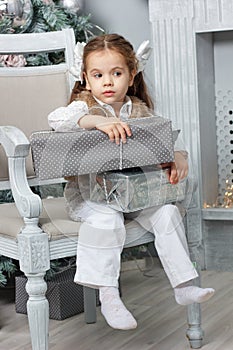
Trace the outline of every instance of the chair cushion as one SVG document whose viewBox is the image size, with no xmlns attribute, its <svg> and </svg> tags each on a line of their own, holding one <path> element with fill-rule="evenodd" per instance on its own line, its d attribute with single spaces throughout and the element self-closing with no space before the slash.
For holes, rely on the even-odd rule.
<svg viewBox="0 0 233 350">
<path fill-rule="evenodd" d="M 43 209 L 40 218 L 39 222 L 43 231 L 47 233 L 50 240 L 58 239 L 67 236 L 77 235 L 80 227 L 80 222 L 75 222 L 70 220 L 66 212 L 65 207 L 64 198 L 51 198 L 42 200 L 43 205 Z M 16 239 L 17 234 L 19 233 L 24 225 L 23 219 L 20 216 L 14 203 L 0 204 L 0 234 L 10 238 Z"/>
<path fill-rule="evenodd" d="M 81 223 L 73 221 L 68 217 L 65 207 L 64 196 L 59 198 L 42 199 L 43 208 L 39 222 L 41 227 L 48 235 L 50 241 L 73 236 L 77 237 Z M 8 203 L 4 204 L 0 204 L 0 234 L 8 238 L 16 239 L 21 230 L 24 225 L 23 219 L 20 216 L 14 203 Z M 154 236 L 143 228 L 134 220 L 129 219 L 125 222 L 127 233 L 125 246 L 128 247 L 152 241 Z"/>
<path fill-rule="evenodd" d="M 16 235 L 20 232 L 22 227 L 24 224 L 22 218 L 20 217 L 18 212 L 14 203 L 8 203 L 4 204 L 0 204 L 0 234 L 10 238 L 16 238 Z"/>
<path fill-rule="evenodd" d="M 78 234 L 81 222 L 76 222 L 70 219 L 65 208 L 65 201 L 63 196 L 59 198 L 51 198 L 42 200 L 43 206 L 43 210 L 41 214 L 39 222 L 43 231 L 49 235 L 49 239 L 55 240 L 61 238 L 65 236 L 77 236 Z"/>
</svg>

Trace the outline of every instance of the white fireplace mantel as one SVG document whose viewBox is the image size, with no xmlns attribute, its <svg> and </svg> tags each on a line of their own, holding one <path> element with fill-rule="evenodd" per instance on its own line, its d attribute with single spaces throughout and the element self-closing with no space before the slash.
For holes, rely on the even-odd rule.
<svg viewBox="0 0 233 350">
<path fill-rule="evenodd" d="M 231 0 L 149 0 L 149 6 L 150 20 L 153 22 L 159 20 L 171 20 L 182 19 L 193 20 L 193 23 L 195 32 L 203 32 L 232 29 L 233 3 Z"/>
<path fill-rule="evenodd" d="M 216 109 L 215 76 L 214 47 L 216 38 L 216 32 L 233 31 L 233 1 L 227 0 L 149 0 L 149 14 L 151 23 L 154 58 L 154 72 L 156 103 L 156 109 L 158 113 L 171 119 L 182 131 L 182 139 L 189 150 L 192 163 L 191 171 L 195 176 L 198 182 L 198 189 L 191 204 L 193 211 L 189 218 L 189 239 L 202 241 L 206 223 L 204 221 L 208 216 L 203 210 L 203 202 L 209 202 L 214 203 L 218 195 L 219 181 L 219 169 L 217 157 L 218 139 L 216 132 Z M 228 220 L 233 219 L 231 211 L 223 214 L 224 210 L 221 214 Z"/>
</svg>

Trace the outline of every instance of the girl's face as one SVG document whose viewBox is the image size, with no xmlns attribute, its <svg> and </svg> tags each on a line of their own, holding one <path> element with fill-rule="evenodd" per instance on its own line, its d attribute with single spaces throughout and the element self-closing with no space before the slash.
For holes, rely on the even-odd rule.
<svg viewBox="0 0 233 350">
<path fill-rule="evenodd" d="M 119 111 L 119 109 L 124 102 L 127 91 L 129 86 L 132 86 L 135 74 L 135 72 L 130 73 L 124 57 L 116 51 L 107 49 L 106 50 L 94 52 L 88 55 L 86 62 L 86 70 L 85 74 L 86 84 L 86 88 L 91 91 L 94 96 L 101 101 L 108 104 L 112 105 L 114 109 Z"/>
</svg>

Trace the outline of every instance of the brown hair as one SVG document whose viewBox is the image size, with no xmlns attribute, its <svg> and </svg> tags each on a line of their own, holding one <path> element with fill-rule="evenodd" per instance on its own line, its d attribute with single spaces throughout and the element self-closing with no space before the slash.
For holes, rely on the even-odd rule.
<svg viewBox="0 0 233 350">
<path fill-rule="evenodd" d="M 83 60 L 83 67 L 84 73 L 86 70 L 86 63 L 88 55 L 93 52 L 97 51 L 101 51 L 106 49 L 113 50 L 121 54 L 125 59 L 130 73 L 137 71 L 138 63 L 133 47 L 125 38 L 117 34 L 107 34 L 96 37 L 88 42 L 84 47 Z M 131 96 L 135 96 L 142 100 L 149 108 L 153 109 L 153 103 L 151 97 L 149 96 L 142 72 L 138 72 L 135 77 L 133 85 L 128 88 L 127 95 Z M 74 100 L 80 92 L 86 89 L 86 83 L 84 78 L 83 84 L 76 82 L 72 91 L 70 102 Z"/>
</svg>

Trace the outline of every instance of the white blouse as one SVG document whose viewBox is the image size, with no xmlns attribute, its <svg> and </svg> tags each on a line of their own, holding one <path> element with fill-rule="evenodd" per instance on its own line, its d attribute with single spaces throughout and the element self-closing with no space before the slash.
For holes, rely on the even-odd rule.
<svg viewBox="0 0 233 350">
<path fill-rule="evenodd" d="M 60 107 L 51 112 L 48 116 L 48 120 L 49 126 L 55 130 L 55 131 L 62 132 L 74 131 L 78 129 L 79 129 L 78 121 L 81 118 L 86 114 L 88 114 L 88 108 L 87 104 L 83 101 L 73 101 L 72 103 L 65 107 Z"/>
<path fill-rule="evenodd" d="M 60 107 L 56 109 L 48 115 L 48 120 L 49 126 L 53 129 L 58 132 L 64 132 L 75 131 L 80 128 L 78 122 L 85 114 L 89 114 L 89 109 L 85 101 L 74 101 L 66 107 Z M 126 96 L 126 101 L 123 105 L 120 110 L 119 117 L 122 121 L 128 120 L 132 110 L 132 102 L 130 98 Z M 110 111 L 112 115 L 116 117 L 113 107 L 100 101 L 95 98 L 98 104 L 102 107 Z"/>
</svg>

